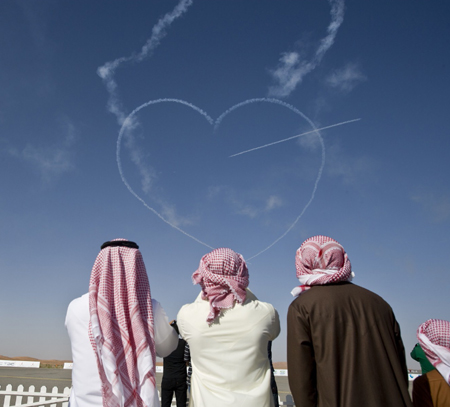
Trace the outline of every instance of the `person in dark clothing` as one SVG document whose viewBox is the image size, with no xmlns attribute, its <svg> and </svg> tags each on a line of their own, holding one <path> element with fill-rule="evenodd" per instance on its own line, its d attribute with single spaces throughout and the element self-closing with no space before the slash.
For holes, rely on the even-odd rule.
<svg viewBox="0 0 450 407">
<path fill-rule="evenodd" d="M 186 364 L 184 357 L 186 341 L 179 336 L 178 346 L 171 354 L 163 359 L 163 376 L 161 384 L 161 407 L 170 407 L 172 402 L 173 394 L 175 392 L 177 407 L 186 407 L 187 399 L 187 386 L 186 379 L 187 373 Z M 170 324 L 176 331 L 179 334 L 178 328 L 175 320 L 170 323 Z"/>
<path fill-rule="evenodd" d="M 274 373 L 274 369 L 272 361 L 272 341 L 268 341 L 268 356 L 270 365 L 271 373 L 271 388 L 274 400 L 274 405 L 275 407 L 279 407 L 278 389 Z"/>
<path fill-rule="evenodd" d="M 191 361 L 189 344 L 186 342 L 184 354 L 184 360 L 186 364 L 187 368 L 187 373 L 186 380 L 188 391 L 189 392 L 190 392 L 190 388 L 192 372 L 192 366 Z"/>
<path fill-rule="evenodd" d="M 298 250 L 296 256 L 297 277 L 301 285 L 295 288 L 292 294 L 298 297 L 289 306 L 287 322 L 287 351 L 288 379 L 295 405 L 302 407 L 412 407 L 409 393 L 405 353 L 399 327 L 391 307 L 380 297 L 374 293 L 350 282 L 352 275 L 351 263 L 343 247 L 335 240 L 325 236 L 314 236 L 303 243 Z"/>
<path fill-rule="evenodd" d="M 450 406 L 450 321 L 435 319 L 429 319 L 418 327 L 417 336 L 420 345 L 428 360 L 436 368 L 416 378 L 413 383 L 413 403 L 414 407 L 446 407 Z"/>
</svg>

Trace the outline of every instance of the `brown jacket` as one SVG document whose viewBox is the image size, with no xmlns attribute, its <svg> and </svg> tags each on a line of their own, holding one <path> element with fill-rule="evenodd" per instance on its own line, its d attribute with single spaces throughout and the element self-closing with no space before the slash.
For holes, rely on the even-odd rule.
<svg viewBox="0 0 450 407">
<path fill-rule="evenodd" d="M 412 407 L 408 389 L 407 371 L 403 344 L 401 339 L 399 326 L 389 305 L 379 296 L 359 286 L 346 282 L 337 284 L 313 287 L 301 295 L 291 303 L 288 313 L 288 343 L 287 356 L 290 388 L 297 407 Z"/>
<path fill-rule="evenodd" d="M 414 407 L 446 407 L 450 406 L 450 386 L 436 369 L 424 375 L 420 376 L 413 381 L 413 403 Z"/>
</svg>

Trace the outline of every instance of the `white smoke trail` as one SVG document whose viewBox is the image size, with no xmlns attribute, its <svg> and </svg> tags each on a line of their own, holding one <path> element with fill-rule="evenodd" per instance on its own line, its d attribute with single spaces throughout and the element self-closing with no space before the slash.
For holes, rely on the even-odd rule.
<svg viewBox="0 0 450 407">
<path fill-rule="evenodd" d="M 106 87 L 109 94 L 109 98 L 107 104 L 108 110 L 116 116 L 119 125 L 122 125 L 127 116 L 117 93 L 117 84 L 114 79 L 115 71 L 123 62 L 140 62 L 146 58 L 151 56 L 153 52 L 158 46 L 167 33 L 167 28 L 169 28 L 173 21 L 183 15 L 194 0 L 180 0 L 173 10 L 162 17 L 153 28 L 151 37 L 149 38 L 139 54 L 134 53 L 130 56 L 126 57 L 122 57 L 106 63 L 97 69 L 97 73 L 102 79 Z"/>
<path fill-rule="evenodd" d="M 201 244 L 211 249 L 215 248 L 196 238 L 168 220 L 164 217 L 155 209 L 147 204 L 133 189 L 129 184 L 123 172 L 123 170 L 120 156 L 122 139 L 125 132 L 133 128 L 134 128 L 136 120 L 135 115 L 142 109 L 151 105 L 168 102 L 177 103 L 187 106 L 198 112 L 212 125 L 214 121 L 206 112 L 194 105 L 188 102 L 182 100 L 166 98 L 164 99 L 153 100 L 143 104 L 134 110 L 124 119 L 117 142 L 116 153 L 116 159 L 120 175 L 123 182 L 132 195 L 136 198 L 148 209 L 152 212 L 164 222 L 188 237 Z"/>
<path fill-rule="evenodd" d="M 298 52 L 294 52 L 284 53 L 280 59 L 280 65 L 271 73 L 278 84 L 273 86 L 269 87 L 269 95 L 277 97 L 286 97 L 295 90 L 298 84 L 300 84 L 305 76 L 319 65 L 327 51 L 334 43 L 337 32 L 344 19 L 344 0 L 329 0 L 331 7 L 331 21 L 327 29 L 327 35 L 321 41 L 311 61 L 302 61 Z"/>
<path fill-rule="evenodd" d="M 319 131 L 347 124 L 361 120 L 359 117 L 358 119 L 354 119 L 327 126 L 319 128 L 319 129 L 306 132 L 281 140 L 280 140 L 270 143 L 257 147 L 237 153 L 229 156 L 229 158 L 235 157 L 244 154 L 257 150 L 265 148 L 270 146 L 288 141 L 297 138 Z"/>
<path fill-rule="evenodd" d="M 270 98 L 253 98 L 239 103 L 233 106 L 227 110 L 216 119 L 214 127 L 215 131 L 219 127 L 223 119 L 230 113 L 238 108 L 249 104 L 258 103 L 271 103 L 280 105 L 285 107 L 293 111 L 307 121 L 315 129 L 313 122 L 306 116 L 300 111 L 292 105 L 278 99 Z"/>
<path fill-rule="evenodd" d="M 214 124 L 214 120 L 204 111 L 200 108 L 189 102 L 180 99 L 172 98 L 159 98 L 161 99 L 152 100 L 145 103 L 141 105 L 132 111 L 127 118 L 127 122 L 130 122 L 125 127 L 125 122 L 122 127 L 130 128 L 130 124 L 134 123 L 134 118 L 135 114 L 145 107 L 156 104 L 163 103 L 176 103 L 181 104 L 187 106 L 201 114 L 212 126 Z"/>
<path fill-rule="evenodd" d="M 314 199 L 318 184 L 321 178 L 325 162 L 325 148 L 323 140 L 320 133 L 320 129 L 317 129 L 313 122 L 299 110 L 293 106 L 287 103 L 277 99 L 267 98 L 253 98 L 255 99 L 250 99 L 232 106 L 216 119 L 214 128 L 216 130 L 225 117 L 230 113 L 238 108 L 249 104 L 258 103 L 271 103 L 280 105 L 286 107 L 300 116 L 310 124 L 313 129 L 312 132 L 316 134 L 321 145 L 322 154 L 321 152 L 321 163 L 311 196 L 309 200 L 304 207 L 301 212 L 285 232 L 268 246 L 251 257 L 247 258 L 248 261 L 260 255 L 272 247 L 289 233 L 303 215 Z"/>
<path fill-rule="evenodd" d="M 314 199 L 315 193 L 322 174 L 325 161 L 325 147 L 319 131 L 311 120 L 295 107 L 277 99 L 262 98 L 258 99 L 249 99 L 230 108 L 215 121 L 204 111 L 191 103 L 178 99 L 167 98 L 150 101 L 133 110 L 128 116 L 126 114 L 118 95 L 117 90 L 118 86 L 114 79 L 115 71 L 120 65 L 126 62 L 139 62 L 152 55 L 166 34 L 166 30 L 174 20 L 182 16 L 194 0 L 180 0 L 176 7 L 159 20 L 152 30 L 152 35 L 138 54 L 133 53 L 130 57 L 122 57 L 106 63 L 96 71 L 103 81 L 109 94 L 107 106 L 109 111 L 115 115 L 121 128 L 117 142 L 116 159 L 120 175 L 123 182 L 132 195 L 136 197 L 143 205 L 170 226 L 197 242 L 211 249 L 213 247 L 196 238 L 168 220 L 157 211 L 146 203 L 132 188 L 127 181 L 124 175 L 120 156 L 122 139 L 125 132 L 134 128 L 138 124 L 136 114 L 142 109 L 150 105 L 167 102 L 177 103 L 187 106 L 201 114 L 216 130 L 222 121 L 229 113 L 238 108 L 251 103 L 261 102 L 278 104 L 287 108 L 299 115 L 309 123 L 318 137 L 322 147 L 322 160 L 311 197 L 299 215 L 287 230 L 270 245 L 253 256 L 249 260 L 254 258 L 269 249 L 285 236 L 296 224 Z M 333 43 L 337 31 L 343 19 L 343 8 L 344 0 L 329 0 L 332 6 L 332 21 L 328 28 L 328 36 L 323 39 L 314 59 L 308 66 L 312 66 L 308 71 L 313 69 L 320 61 L 325 53 Z M 304 68 L 295 68 L 296 58 L 294 54 L 294 63 L 290 63 L 286 73 L 295 79 L 288 78 L 288 82 L 293 84 L 290 91 L 282 93 L 282 97 L 289 94 L 302 79 L 303 73 L 298 80 L 296 71 Z M 283 81 L 280 77 L 281 86 L 287 86 Z"/>
<path fill-rule="evenodd" d="M 211 249 L 215 249 L 213 247 L 188 233 L 168 220 L 155 209 L 147 204 L 132 188 L 129 184 L 123 172 L 120 155 L 122 138 L 125 132 L 135 127 L 136 119 L 135 115 L 145 107 L 161 103 L 178 103 L 186 106 L 201 114 L 216 130 L 227 115 L 233 111 L 243 106 L 255 103 L 268 103 L 277 104 L 287 108 L 300 116 L 308 122 L 314 130 L 308 133 L 315 133 L 319 139 L 322 151 L 321 158 L 321 163 L 311 196 L 309 200 L 299 215 L 284 233 L 268 246 L 248 259 L 248 261 L 260 255 L 270 248 L 287 235 L 300 219 L 314 199 L 318 184 L 322 175 L 325 162 L 325 148 L 323 140 L 320 134 L 320 129 L 317 129 L 312 121 L 298 109 L 291 105 L 278 99 L 260 98 L 250 99 L 232 106 L 214 121 L 205 111 L 191 103 L 183 100 L 170 98 L 164 98 L 146 102 L 132 111 L 125 119 L 122 125 L 117 142 L 116 159 L 120 175 L 123 182 L 132 195 L 136 197 L 143 205 L 167 224 L 195 241 Z"/>
</svg>

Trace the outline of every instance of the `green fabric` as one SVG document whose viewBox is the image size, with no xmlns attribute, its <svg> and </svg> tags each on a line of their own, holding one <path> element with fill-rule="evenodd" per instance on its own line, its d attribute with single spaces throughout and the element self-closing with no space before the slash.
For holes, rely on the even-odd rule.
<svg viewBox="0 0 450 407">
<path fill-rule="evenodd" d="M 422 374 L 426 374 L 426 373 L 435 369 L 434 367 L 429 361 L 419 343 L 417 343 L 414 348 L 411 352 L 410 354 L 413 359 L 419 362 L 421 366 Z"/>
</svg>

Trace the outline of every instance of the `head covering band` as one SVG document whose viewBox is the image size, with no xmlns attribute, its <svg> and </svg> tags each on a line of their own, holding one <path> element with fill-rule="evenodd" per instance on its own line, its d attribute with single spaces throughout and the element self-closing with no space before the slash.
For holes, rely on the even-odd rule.
<svg viewBox="0 0 450 407">
<path fill-rule="evenodd" d="M 249 283 L 249 278 L 248 269 L 243 256 L 227 248 L 218 248 L 202 257 L 198 268 L 192 276 L 194 284 L 199 284 L 202 289 L 202 299 L 209 299 L 210 307 L 210 312 L 207 317 L 206 321 L 211 325 L 223 309 L 229 309 L 234 307 L 235 301 L 242 305 L 246 299 L 246 289 Z"/>
<path fill-rule="evenodd" d="M 139 249 L 139 247 L 135 242 L 123 240 L 115 240 L 111 241 L 108 241 L 102 244 L 101 249 L 102 250 L 107 247 L 126 247 L 135 249 Z"/>
<path fill-rule="evenodd" d="M 152 406 L 157 397 L 155 374 L 156 356 L 154 338 L 154 323 L 149 282 L 141 253 L 135 248 L 128 247 L 128 243 L 134 243 L 121 239 L 106 243 L 116 243 L 104 247 L 98 255 L 92 270 L 89 291 L 89 300 L 90 316 L 89 335 L 97 360 L 97 364 L 102 385 L 103 407 L 132 406 L 141 407 Z"/>
<path fill-rule="evenodd" d="M 335 240 L 326 236 L 318 235 L 305 240 L 297 251 L 295 260 L 296 268 L 296 275 L 302 285 L 294 288 L 290 293 L 294 296 L 298 296 L 315 285 L 323 285 L 346 281 L 351 281 L 354 275 L 351 269 L 351 264 L 346 252 L 340 244 Z"/>
<path fill-rule="evenodd" d="M 436 319 L 430 319 L 420 325 L 417 331 L 417 338 L 428 359 L 444 378 L 450 386 L 450 322 L 448 321 Z"/>
</svg>

